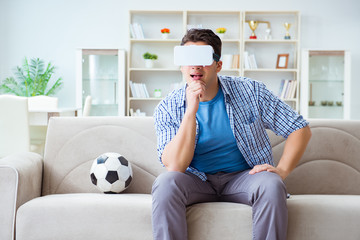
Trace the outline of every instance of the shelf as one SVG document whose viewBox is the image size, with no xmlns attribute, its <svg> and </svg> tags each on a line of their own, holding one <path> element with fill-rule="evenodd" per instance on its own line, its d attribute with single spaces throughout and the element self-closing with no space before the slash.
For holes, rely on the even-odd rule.
<svg viewBox="0 0 360 240">
<path fill-rule="evenodd" d="M 222 43 L 237 43 L 241 41 L 240 39 L 228 39 L 224 38 L 226 39 L 221 39 Z"/>
<path fill-rule="evenodd" d="M 212 10 L 208 11 L 202 11 L 190 10 L 192 11 L 187 11 L 188 16 L 189 15 L 206 14 L 210 14 L 208 15 L 214 14 L 218 14 L 222 15 L 227 14 L 225 15 L 232 14 L 234 15 L 239 14 L 239 11 L 219 11 L 215 10 L 211 11 Z"/>
<path fill-rule="evenodd" d="M 279 40 L 275 39 L 270 40 L 256 39 L 247 39 L 249 40 L 244 40 L 245 43 L 278 43 L 282 44 L 286 43 L 293 44 L 298 43 L 298 40 L 287 40 L 283 39 L 285 40 L 277 39 Z"/>
<path fill-rule="evenodd" d="M 179 44 L 181 41 L 181 39 L 163 39 L 159 38 L 157 39 L 153 38 L 155 39 L 131 39 L 129 40 L 133 43 L 149 43 L 153 42 L 154 43 L 160 43 L 158 42 L 165 43 L 163 42 L 170 43 L 175 43 Z"/>
<path fill-rule="evenodd" d="M 153 15 L 162 14 L 183 14 L 183 11 L 179 10 L 130 10 L 130 13 L 133 14 L 155 14 Z"/>
<path fill-rule="evenodd" d="M 248 15 L 255 14 L 259 14 L 263 15 L 267 14 L 271 15 L 272 14 L 278 15 L 289 14 L 299 14 L 299 11 L 246 11 L 244 12 Z"/>
<path fill-rule="evenodd" d="M 264 69 L 260 68 L 258 69 L 244 69 L 245 72 L 293 72 L 295 73 L 299 71 L 296 69 L 274 69 L 276 68 L 272 69 L 268 68 Z"/>
<path fill-rule="evenodd" d="M 129 40 L 133 43 L 165 43 L 163 42 L 170 43 L 175 43 L 180 44 L 182 39 L 170 39 L 172 38 L 164 39 L 159 38 L 149 39 L 135 39 L 133 38 Z M 238 39 L 234 39 L 228 38 L 230 39 L 224 38 L 226 39 L 221 39 L 222 43 L 238 43 L 242 40 Z M 285 42 L 289 42 L 289 39 L 288 41 Z"/>
<path fill-rule="evenodd" d="M 221 71 L 236 71 L 240 72 L 240 69 L 232 68 L 231 69 L 225 68 L 227 69 L 223 68 L 222 67 Z"/>
</svg>

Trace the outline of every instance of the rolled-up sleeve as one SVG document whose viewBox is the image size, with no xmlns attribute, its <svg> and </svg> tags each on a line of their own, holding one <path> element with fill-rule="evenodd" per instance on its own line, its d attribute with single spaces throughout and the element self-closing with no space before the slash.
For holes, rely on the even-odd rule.
<svg viewBox="0 0 360 240">
<path fill-rule="evenodd" d="M 267 89 L 263 83 L 259 83 L 258 89 L 259 93 L 259 103 L 261 111 L 261 116 L 266 128 L 271 129 L 275 134 L 280 135 L 286 138 L 293 132 L 306 126 L 309 124 L 301 115 L 294 110 L 287 104 L 280 99 Z"/>
</svg>

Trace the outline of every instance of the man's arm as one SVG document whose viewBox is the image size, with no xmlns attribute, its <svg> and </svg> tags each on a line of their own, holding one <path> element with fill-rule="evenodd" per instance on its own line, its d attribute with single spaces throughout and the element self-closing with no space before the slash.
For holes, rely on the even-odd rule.
<svg viewBox="0 0 360 240">
<path fill-rule="evenodd" d="M 286 140 L 284 150 L 281 158 L 276 168 L 268 164 L 256 165 L 248 174 L 255 174 L 259 172 L 264 171 L 274 172 L 281 176 L 283 180 L 287 177 L 296 166 L 303 154 L 311 137 L 311 131 L 309 126 L 305 127 L 297 130 L 291 133 Z"/>
<path fill-rule="evenodd" d="M 185 114 L 178 131 L 174 138 L 168 143 L 164 149 L 162 156 L 162 163 L 164 164 L 168 171 L 174 171 L 185 172 L 187 168 L 190 164 L 192 160 L 194 152 L 195 143 L 196 127 L 196 120 L 195 115 L 185 113 Z"/>
<path fill-rule="evenodd" d="M 204 93 L 205 89 L 205 83 L 202 81 L 194 81 L 188 85 L 186 90 L 187 108 L 185 114 L 178 131 L 174 138 L 165 146 L 161 159 L 168 171 L 174 171 L 185 172 L 189 166 L 193 158 L 195 148 L 196 128 L 196 113 L 198 109 L 199 105 L 199 97 Z"/>
</svg>

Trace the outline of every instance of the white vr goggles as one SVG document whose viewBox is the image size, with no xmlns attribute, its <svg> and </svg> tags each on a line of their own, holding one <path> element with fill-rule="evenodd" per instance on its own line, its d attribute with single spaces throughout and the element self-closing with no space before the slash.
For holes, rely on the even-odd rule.
<svg viewBox="0 0 360 240">
<path fill-rule="evenodd" d="M 207 66 L 212 64 L 214 60 L 217 62 L 220 60 L 220 56 L 214 53 L 212 46 L 208 45 L 191 45 L 187 46 L 176 46 L 174 49 L 174 64 L 178 66 Z"/>
</svg>

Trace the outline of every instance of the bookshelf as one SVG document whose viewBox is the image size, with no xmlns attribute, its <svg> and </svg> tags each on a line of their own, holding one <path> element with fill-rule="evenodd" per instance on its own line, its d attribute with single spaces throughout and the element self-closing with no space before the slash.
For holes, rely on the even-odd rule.
<svg viewBox="0 0 360 240">
<path fill-rule="evenodd" d="M 242 51 L 243 55 L 255 55 L 257 68 L 250 68 L 246 66 L 245 57 L 241 73 L 244 76 L 264 82 L 268 88 L 281 98 L 295 110 L 299 112 L 299 85 L 299 78 L 300 74 L 299 67 L 300 56 L 299 52 L 300 48 L 300 13 L 297 11 L 244 11 L 242 23 L 243 25 Z M 287 68 L 283 69 L 276 68 L 278 54 L 289 54 Z M 284 81 L 294 83 L 293 89 L 294 93 L 290 98 L 281 94 Z M 249 25 L 248 21 L 256 21 L 260 22 L 255 31 L 257 39 L 250 39 L 252 31 Z M 290 39 L 285 39 L 286 31 L 284 25 L 285 21 L 292 24 L 289 30 Z M 270 28 L 270 37 L 268 30 Z"/>
<path fill-rule="evenodd" d="M 214 31 L 220 27 L 225 27 L 227 31 L 222 39 L 222 52 L 223 70 L 218 74 L 249 77 L 264 82 L 270 90 L 277 94 L 283 80 L 292 80 L 296 81 L 295 97 L 284 100 L 296 110 L 299 110 L 299 62 L 300 16 L 298 11 L 163 11 L 133 10 L 129 13 L 129 26 L 137 25 L 141 26 L 142 34 L 134 34 L 135 30 L 129 30 L 129 38 L 128 71 L 126 85 L 127 115 L 139 109 L 142 115 L 152 116 L 155 105 L 172 90 L 174 85 L 178 85 L 183 81 L 180 69 L 173 64 L 173 48 L 178 45 L 189 27 L 208 28 Z M 258 35 L 258 39 L 249 39 L 251 32 L 247 22 L 248 20 L 268 21 L 271 25 L 271 39 L 265 39 L 264 34 L 264 24 L 259 24 L 255 31 Z M 149 94 L 149 98 L 138 98 L 133 95 L 130 86 L 130 81 L 134 83 L 145 84 Z M 289 53 L 288 69 L 276 69 L 277 54 Z M 146 51 L 158 55 L 153 68 L 146 68 L 142 56 Z M 244 53 L 255 55 L 257 68 L 245 68 Z M 291 39 L 284 40 L 285 30 L 283 22 L 289 22 L 293 24 L 289 31 Z M 170 33 L 167 39 L 162 39 L 161 28 L 170 28 Z M 161 97 L 154 97 L 155 90 L 161 89 Z"/>
</svg>

